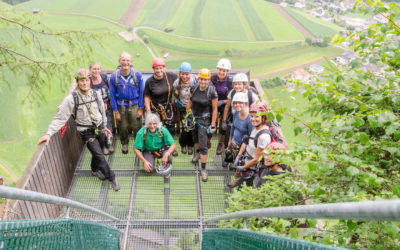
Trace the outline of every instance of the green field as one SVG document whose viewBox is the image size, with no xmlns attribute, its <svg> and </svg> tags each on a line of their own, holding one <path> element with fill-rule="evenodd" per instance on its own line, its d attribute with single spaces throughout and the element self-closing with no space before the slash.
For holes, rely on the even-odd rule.
<svg viewBox="0 0 400 250">
<path fill-rule="evenodd" d="M 289 7 L 285 7 L 284 10 L 311 33 L 315 36 L 318 37 L 322 37 L 327 36 L 331 37 L 340 31 L 342 28 L 332 23 L 324 21 L 320 19 L 295 9 Z"/>
<path fill-rule="evenodd" d="M 228 50 L 233 54 L 228 58 L 232 61 L 233 69 L 250 69 L 253 76 L 279 71 L 288 68 L 305 63 L 311 62 L 322 58 L 325 56 L 331 57 L 341 53 L 341 49 L 332 47 L 324 48 L 319 48 L 307 46 L 300 42 L 292 42 L 270 43 L 266 42 L 260 43 L 247 43 L 233 42 L 229 43 L 223 42 L 212 42 L 186 38 L 178 38 L 171 34 L 156 31 L 148 29 L 142 29 L 137 32 L 142 37 L 146 35 L 149 37 L 149 44 L 152 49 L 158 56 L 162 56 L 161 50 L 166 50 L 169 54 L 166 65 L 170 68 L 177 68 L 183 60 L 190 62 L 194 68 L 201 68 L 205 67 L 214 69 L 219 58 L 226 56 L 225 51 Z"/>
<path fill-rule="evenodd" d="M 71 13 L 76 13 L 94 15 L 100 16 L 118 21 L 123 15 L 130 4 L 132 0 L 118 0 L 118 4 L 112 1 L 106 0 L 98 0 L 94 2 L 90 0 L 54 0 L 50 1 L 46 0 L 32 0 L 24 3 L 20 4 L 16 7 L 17 10 L 30 11 L 33 9 L 38 9 L 46 11 L 56 12 Z"/>
<path fill-rule="evenodd" d="M 301 40 L 305 38 L 267 2 L 262 0 L 222 0 L 214 1 L 210 0 L 188 1 L 170 0 L 160 1 L 150 0 L 145 3 L 139 16 L 133 25 L 142 26 L 148 26 L 162 30 L 167 27 L 175 27 L 174 33 L 187 36 L 223 40 L 251 41 L 260 40 Z"/>
</svg>

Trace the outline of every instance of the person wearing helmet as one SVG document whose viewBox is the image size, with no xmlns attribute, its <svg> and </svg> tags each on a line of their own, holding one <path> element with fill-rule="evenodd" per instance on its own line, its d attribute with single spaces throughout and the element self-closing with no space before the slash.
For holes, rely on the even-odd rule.
<svg viewBox="0 0 400 250">
<path fill-rule="evenodd" d="M 250 119 L 248 104 L 248 98 L 246 94 L 241 91 L 234 96 L 233 101 L 233 105 L 236 111 L 234 115 L 227 148 L 225 150 L 225 159 L 222 166 L 226 166 L 232 163 L 234 159 L 236 159 L 238 153 L 244 137 L 249 136 L 253 128 Z M 227 186 L 233 187 L 237 185 L 240 179 L 240 171 L 235 175 L 235 179 Z"/>
<path fill-rule="evenodd" d="M 220 137 L 216 152 L 217 155 L 221 155 L 225 146 L 225 139 L 226 129 L 221 128 L 223 113 L 224 113 L 225 105 L 227 101 L 227 96 L 229 92 L 232 88 L 232 77 L 228 75 L 231 68 L 231 62 L 227 58 L 223 58 L 218 61 L 217 66 L 217 74 L 215 74 L 211 77 L 211 81 L 215 88 L 218 95 L 218 101 L 219 123 L 219 127 Z"/>
<path fill-rule="evenodd" d="M 177 104 L 180 113 L 181 131 L 179 139 L 179 143 L 181 147 L 181 152 L 184 154 L 188 153 L 189 155 L 193 155 L 193 148 L 194 144 L 191 131 L 185 128 L 184 119 L 186 116 L 186 106 L 189 100 L 190 96 L 190 91 L 191 87 L 195 86 L 196 82 L 195 75 L 191 74 L 192 70 L 191 64 L 187 62 L 183 62 L 179 68 L 179 75 L 177 81 L 176 79 L 173 85 L 174 89 L 174 94 L 177 99 Z"/>
<path fill-rule="evenodd" d="M 198 82 L 195 86 L 191 88 L 191 95 L 185 111 L 192 113 L 196 121 L 196 125 L 193 134 L 193 139 L 195 143 L 195 149 L 196 151 L 191 162 L 196 163 L 200 158 L 201 164 L 201 171 L 202 181 L 206 182 L 208 179 L 208 173 L 206 169 L 206 165 L 208 149 L 208 140 L 211 138 L 212 134 L 216 132 L 216 127 L 215 123 L 217 118 L 217 109 L 218 97 L 214 86 L 210 84 L 211 72 L 207 69 L 201 69 L 198 76 Z"/>
<path fill-rule="evenodd" d="M 89 71 L 85 69 L 81 69 L 76 72 L 75 79 L 77 83 L 77 89 L 65 98 L 47 129 L 46 134 L 39 139 L 38 144 L 45 143 L 46 145 L 50 142 L 51 136 L 59 131 L 69 119 L 71 116 L 75 119 L 77 129 L 83 142 L 91 154 L 92 155 L 91 164 L 92 175 L 96 176 L 101 180 L 109 180 L 112 184 L 112 188 L 117 192 L 120 188 L 114 173 L 111 169 L 104 155 L 103 149 L 105 143 L 106 135 L 112 132 L 106 127 L 107 121 L 104 105 L 100 93 L 91 89 L 90 86 Z"/>
<path fill-rule="evenodd" d="M 258 163 L 262 155 L 263 151 L 266 147 L 271 141 L 271 136 L 267 125 L 268 119 L 268 110 L 266 102 L 260 101 L 255 103 L 250 106 L 250 119 L 253 126 L 253 129 L 248 138 L 244 139 L 238 154 L 239 157 L 243 157 L 244 164 L 241 166 L 237 166 L 236 169 L 241 172 L 241 177 L 238 183 L 239 189 L 244 183 L 248 186 L 252 186 L 255 176 L 255 170 Z"/>
<path fill-rule="evenodd" d="M 132 58 L 130 54 L 126 52 L 121 52 L 118 62 L 120 66 L 110 77 L 110 94 L 111 104 L 116 120 L 122 146 L 122 154 L 128 154 L 129 134 L 128 126 L 132 128 L 134 137 L 141 126 L 141 119 L 143 112 L 144 105 L 143 96 L 144 85 L 143 81 L 142 74 L 134 69 L 132 66 Z"/>
<path fill-rule="evenodd" d="M 271 142 L 271 143 L 267 145 L 265 152 L 264 150 L 263 159 L 260 161 L 259 178 L 255 188 L 259 188 L 260 187 L 269 180 L 268 179 L 264 177 L 268 176 L 272 176 L 281 175 L 285 173 L 287 171 L 291 172 L 291 170 L 288 166 L 284 164 L 280 164 L 280 162 L 278 161 L 274 161 L 272 157 L 274 155 L 281 153 L 287 149 L 287 148 L 284 144 L 277 142 Z"/>
<path fill-rule="evenodd" d="M 158 114 L 162 122 L 172 135 L 175 133 L 175 129 L 176 115 L 174 112 L 173 101 L 173 84 L 178 77 L 175 73 L 170 72 L 166 72 L 165 68 L 166 66 L 164 60 L 161 58 L 155 58 L 152 63 L 153 72 L 154 72 L 152 76 L 146 80 L 144 92 L 144 102 L 146 113 L 150 112 L 154 112 Z"/>
<path fill-rule="evenodd" d="M 233 114 L 235 113 L 235 110 L 231 102 L 235 95 L 240 92 L 247 94 L 249 102 L 248 103 L 248 107 L 259 100 L 259 98 L 255 91 L 254 91 L 250 88 L 249 87 L 249 83 L 247 75 L 243 73 L 237 73 L 233 78 L 233 88 L 229 93 L 227 97 L 227 100 L 224 111 L 221 125 L 223 129 L 227 129 L 232 121 Z"/>
<path fill-rule="evenodd" d="M 172 165 L 172 160 L 171 153 L 175 150 L 176 146 L 173 138 L 168 129 L 162 126 L 158 115 L 153 113 L 148 113 L 150 114 L 146 115 L 145 126 L 140 129 L 137 134 L 134 144 L 134 150 L 138 158 L 142 161 L 145 172 L 151 172 L 156 169 L 155 164 L 155 159 L 161 159 L 162 165 L 166 168 L 164 169 L 161 167 L 157 170 L 161 176 L 169 172 Z M 167 174 L 165 178 L 169 178 L 169 174 Z"/>
</svg>

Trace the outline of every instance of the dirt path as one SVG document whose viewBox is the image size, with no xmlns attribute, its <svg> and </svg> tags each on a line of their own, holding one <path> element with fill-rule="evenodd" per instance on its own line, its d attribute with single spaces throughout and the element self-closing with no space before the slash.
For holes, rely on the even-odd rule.
<svg viewBox="0 0 400 250">
<path fill-rule="evenodd" d="M 290 23 L 299 31 L 306 37 L 308 37 L 312 39 L 316 39 L 316 37 L 309 32 L 310 31 L 306 30 L 304 26 L 303 26 L 292 17 L 283 9 L 282 9 L 280 5 L 271 3 L 269 4 L 278 11 L 282 16 L 286 18 L 289 23 Z"/>
<path fill-rule="evenodd" d="M 321 59 L 316 60 L 308 63 L 295 66 L 290 68 L 286 68 L 286 69 L 270 73 L 255 76 L 253 77 L 259 79 L 263 78 L 267 78 L 282 74 L 288 72 L 294 71 L 294 70 L 299 68 L 303 68 L 315 63 L 320 63 L 326 60 L 325 58 L 321 58 Z"/>
<path fill-rule="evenodd" d="M 132 1 L 126 12 L 124 14 L 119 21 L 119 23 L 124 24 L 122 25 L 132 26 L 135 20 L 138 16 L 141 10 L 141 9 L 145 2 L 145 0 L 132 0 Z"/>
</svg>

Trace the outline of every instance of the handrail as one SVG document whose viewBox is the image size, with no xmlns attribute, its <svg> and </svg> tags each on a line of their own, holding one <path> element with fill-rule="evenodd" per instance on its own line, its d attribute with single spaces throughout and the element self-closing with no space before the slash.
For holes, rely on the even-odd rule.
<svg viewBox="0 0 400 250">
<path fill-rule="evenodd" d="M 87 205 L 79 202 L 64 198 L 60 197 L 32 191 L 15 188 L 3 186 L 0 186 L 0 197 L 9 199 L 13 199 L 29 201 L 46 203 L 66 206 L 85 210 L 106 218 L 110 219 L 114 221 L 119 221 L 119 219 L 105 212 Z"/>
<path fill-rule="evenodd" d="M 341 203 L 321 204 L 296 206 L 274 207 L 248 210 L 236 212 L 210 218 L 203 221 L 206 223 L 216 222 L 220 220 L 259 217 L 271 217 L 294 218 L 307 218 L 330 219 L 368 220 L 389 221 L 400 221 L 400 200 L 384 200 L 380 201 L 349 202 Z"/>
</svg>

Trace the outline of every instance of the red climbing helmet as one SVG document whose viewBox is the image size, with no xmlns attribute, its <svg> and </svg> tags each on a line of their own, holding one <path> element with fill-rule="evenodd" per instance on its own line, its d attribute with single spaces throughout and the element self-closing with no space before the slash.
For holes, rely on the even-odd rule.
<svg viewBox="0 0 400 250">
<path fill-rule="evenodd" d="M 266 116 L 268 112 L 268 110 L 267 103 L 266 102 L 262 100 L 263 101 L 257 101 L 257 102 L 252 104 L 249 109 L 250 112 L 264 112 Z"/>
<path fill-rule="evenodd" d="M 152 67 L 153 69 L 158 66 L 166 67 L 164 60 L 161 58 L 155 58 L 152 63 Z"/>
</svg>

